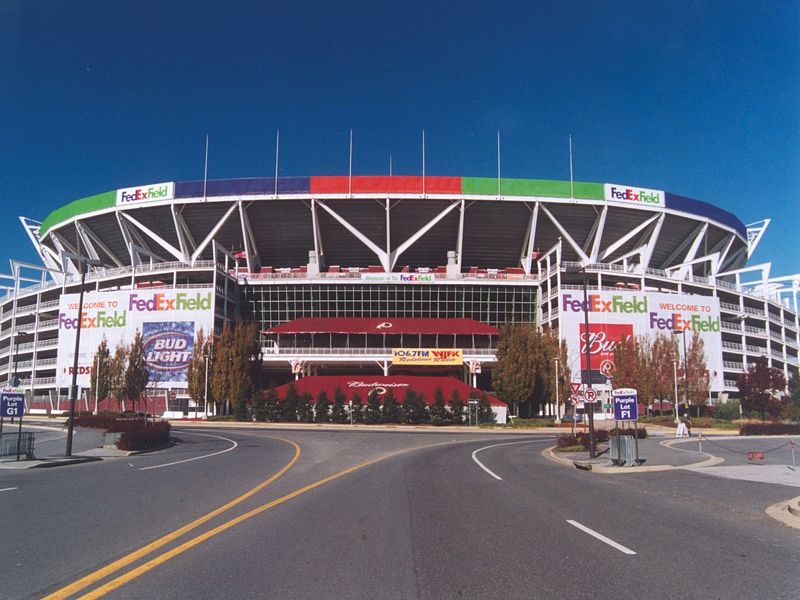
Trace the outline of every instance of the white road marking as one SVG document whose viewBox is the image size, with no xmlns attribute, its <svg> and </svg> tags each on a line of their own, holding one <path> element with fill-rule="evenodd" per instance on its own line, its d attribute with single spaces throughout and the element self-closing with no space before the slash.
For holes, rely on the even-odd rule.
<svg viewBox="0 0 800 600">
<path fill-rule="evenodd" d="M 8 487 L 10 488 L 6 488 L 0 489 L 0 492 L 11 491 L 19 489 L 16 487 Z"/>
<path fill-rule="evenodd" d="M 477 453 L 487 449 L 502 446 L 518 444 L 541 442 L 547 441 L 552 443 L 552 439 L 537 439 L 535 440 L 530 440 L 511 442 L 496 444 L 480 448 L 476 450 L 472 453 L 472 458 L 475 463 L 491 476 L 500 482 L 502 478 L 486 467 L 477 457 Z"/>
<path fill-rule="evenodd" d="M 568 523 L 595 538 L 628 555 L 636 555 L 636 552 L 585 526 L 580 523 L 573 520 L 567 520 Z"/>
<path fill-rule="evenodd" d="M 227 441 L 233 444 L 232 446 L 221 451 L 220 451 L 205 455 L 168 463 L 140 468 L 139 470 L 147 470 L 175 465 L 197 460 L 208 458 L 228 452 L 235 449 L 239 444 L 235 441 L 221 436 L 192 432 L 181 431 L 182 434 L 198 435 L 202 436 L 211 437 Z"/>
</svg>

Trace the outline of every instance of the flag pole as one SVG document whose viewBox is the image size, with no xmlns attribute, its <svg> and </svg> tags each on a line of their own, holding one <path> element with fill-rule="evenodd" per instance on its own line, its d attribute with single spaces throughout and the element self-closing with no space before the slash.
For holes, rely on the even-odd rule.
<svg viewBox="0 0 800 600">
<path fill-rule="evenodd" d="M 279 164 L 279 142 L 280 132 L 278 128 L 276 131 L 276 140 L 275 163 L 274 191 L 274 195 L 277 199 L 278 191 L 278 186 Z"/>
<path fill-rule="evenodd" d="M 573 166 L 572 143 L 572 137 L 569 133 L 569 151 L 570 173 L 570 185 L 571 199 L 574 199 L 574 191 L 573 170 Z"/>
<path fill-rule="evenodd" d="M 209 138 L 209 134 L 206 134 L 205 147 L 204 173 L 203 196 L 203 201 L 205 202 L 207 198 L 207 182 L 208 160 Z"/>
</svg>

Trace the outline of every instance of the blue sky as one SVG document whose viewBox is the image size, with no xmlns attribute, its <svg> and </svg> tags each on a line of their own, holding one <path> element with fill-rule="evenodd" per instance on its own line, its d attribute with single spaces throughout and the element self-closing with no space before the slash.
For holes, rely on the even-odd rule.
<svg viewBox="0 0 800 600">
<path fill-rule="evenodd" d="M 36 0 L 0 1 L 0 209 L 8 227 L 0 242 L 0 260 L 36 257 L 16 217 L 20 215 L 40 219 L 73 199 L 135 184 L 203 178 L 204 135 L 210 134 L 209 178 L 270 176 L 274 168 L 275 129 L 281 129 L 281 175 L 347 174 L 348 130 L 354 130 L 354 174 L 386 174 L 391 154 L 395 175 L 421 173 L 420 130 L 426 129 L 426 171 L 436 175 L 496 176 L 495 135 L 501 130 L 503 177 L 569 179 L 567 136 L 573 134 L 575 180 L 641 185 L 701 199 L 734 212 L 746 224 L 769 216 L 774 220 L 751 263 L 773 260 L 773 275 L 797 272 L 796 230 L 800 222 L 800 18 L 799 2 L 637 2 L 345 2 Z"/>
</svg>

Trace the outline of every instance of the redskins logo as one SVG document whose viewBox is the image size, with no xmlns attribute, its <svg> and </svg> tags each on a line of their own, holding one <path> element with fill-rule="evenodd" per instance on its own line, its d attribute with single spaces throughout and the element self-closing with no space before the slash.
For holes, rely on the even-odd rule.
<svg viewBox="0 0 800 600">
<path fill-rule="evenodd" d="M 378 329 L 388 329 L 392 327 L 392 323 L 388 322 L 382 322 L 375 327 Z"/>
</svg>

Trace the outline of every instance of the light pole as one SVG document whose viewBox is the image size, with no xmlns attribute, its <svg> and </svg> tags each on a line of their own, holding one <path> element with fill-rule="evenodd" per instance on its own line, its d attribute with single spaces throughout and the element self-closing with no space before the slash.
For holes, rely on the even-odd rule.
<svg viewBox="0 0 800 600">
<path fill-rule="evenodd" d="M 72 456 L 72 447 L 74 427 L 74 421 L 75 405 L 77 398 L 77 381 L 81 331 L 82 329 L 82 314 L 86 269 L 90 265 L 98 265 L 102 264 L 100 261 L 86 258 L 87 257 L 69 254 L 79 263 L 81 273 L 79 299 L 77 309 L 77 324 L 74 351 L 72 377 L 70 391 L 70 405 L 68 423 L 68 429 L 65 455 L 68 457 Z"/>
<path fill-rule="evenodd" d="M 560 411 L 559 384 L 559 358 L 554 358 L 555 368 L 555 384 L 556 406 L 556 415 L 555 424 L 561 424 Z"/>
<path fill-rule="evenodd" d="M 674 387 L 674 402 L 673 406 L 674 412 L 674 421 L 677 425 L 679 423 L 678 410 L 678 402 L 679 404 L 677 381 L 677 365 L 678 359 L 674 357 L 672 361 L 673 363 Z"/>
<path fill-rule="evenodd" d="M 681 329 L 683 330 L 673 332 L 676 335 L 681 335 L 683 339 L 684 359 L 684 380 L 685 386 L 684 397 L 686 414 L 689 415 L 689 389 L 688 366 L 688 357 L 686 337 L 686 329 Z M 676 396 L 676 405 L 677 403 L 677 394 Z"/>
<path fill-rule="evenodd" d="M 588 397 L 587 391 L 592 389 L 591 380 L 591 363 L 590 340 L 589 319 L 588 284 L 585 266 L 578 267 L 569 263 L 566 267 L 566 273 L 571 274 L 582 274 L 583 302 L 585 338 L 585 351 L 586 367 L 585 376 L 582 374 L 585 386 L 584 397 Z M 590 438 L 589 453 L 590 458 L 595 458 L 596 454 L 594 424 L 594 402 L 585 402 L 585 406 L 590 405 L 587 410 L 588 414 L 589 434 Z"/>
</svg>

